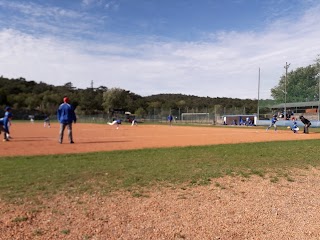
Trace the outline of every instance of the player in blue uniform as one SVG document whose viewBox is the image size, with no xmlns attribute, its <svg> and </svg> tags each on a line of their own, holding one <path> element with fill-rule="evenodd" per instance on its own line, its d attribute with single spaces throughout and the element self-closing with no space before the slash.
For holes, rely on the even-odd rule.
<svg viewBox="0 0 320 240">
<path fill-rule="evenodd" d="M 170 114 L 167 118 L 168 121 L 170 126 L 172 126 L 173 116 Z"/>
<path fill-rule="evenodd" d="M 12 138 L 10 135 L 10 130 L 12 117 L 10 118 L 9 118 L 7 126 L 8 127 L 7 131 L 8 130 L 6 134 L 8 139 Z M 11 109 L 12 111 L 11 107 L 7 106 L 5 109 L 5 117 L 9 115 L 10 113 L 12 116 Z"/>
<path fill-rule="evenodd" d="M 117 125 L 117 128 L 115 129 L 119 129 L 119 125 L 121 124 L 121 119 L 114 119 L 113 122 L 109 123 L 111 122 L 108 122 L 109 125 Z"/>
<path fill-rule="evenodd" d="M 131 126 L 137 125 L 137 121 L 135 117 L 133 117 L 131 121 Z"/>
<path fill-rule="evenodd" d="M 277 119 L 277 115 L 273 115 L 273 117 L 272 117 L 270 125 L 267 127 L 266 131 L 267 131 L 272 127 L 274 127 L 274 131 L 278 131 L 277 130 L 276 122 L 279 121 Z"/>
<path fill-rule="evenodd" d="M 12 118 L 12 113 L 9 112 L 9 113 L 4 116 L 4 118 L 0 119 L 0 135 L 2 130 L 4 133 L 4 138 L 3 140 L 4 142 L 9 141 L 9 125 Z"/>
<path fill-rule="evenodd" d="M 293 124 L 291 128 L 291 129 L 294 133 L 298 133 L 299 127 L 298 128 L 296 120 L 293 116 L 292 120 L 292 124 Z"/>
<path fill-rule="evenodd" d="M 69 141 L 72 145 L 74 143 L 73 139 L 72 130 L 72 124 L 73 122 L 76 123 L 76 117 L 73 106 L 70 104 L 69 103 L 69 99 L 68 97 L 64 97 L 63 102 L 59 107 L 57 113 L 58 120 L 60 123 L 59 142 L 61 144 L 63 140 L 64 131 L 67 126 L 68 131 L 68 135 Z"/>
<path fill-rule="evenodd" d="M 133 119 L 131 123 L 131 126 L 137 125 L 135 126 L 139 125 L 138 124 L 136 119 Z"/>
<path fill-rule="evenodd" d="M 44 120 L 44 127 L 48 127 L 49 129 L 51 127 L 50 123 L 50 119 L 49 116 L 46 116 Z"/>
</svg>

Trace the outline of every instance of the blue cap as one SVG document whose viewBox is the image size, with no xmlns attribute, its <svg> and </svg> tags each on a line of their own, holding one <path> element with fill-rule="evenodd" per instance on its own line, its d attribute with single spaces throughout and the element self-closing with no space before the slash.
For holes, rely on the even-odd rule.
<svg viewBox="0 0 320 240">
<path fill-rule="evenodd" d="M 11 110 L 11 107 L 7 106 L 5 107 L 5 111 L 7 111 Z"/>
</svg>

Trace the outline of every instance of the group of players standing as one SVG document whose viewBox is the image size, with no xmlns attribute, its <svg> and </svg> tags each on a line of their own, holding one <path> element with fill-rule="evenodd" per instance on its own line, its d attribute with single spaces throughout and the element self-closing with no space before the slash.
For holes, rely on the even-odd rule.
<svg viewBox="0 0 320 240">
<path fill-rule="evenodd" d="M 76 123 L 76 117 L 73 106 L 69 104 L 69 99 L 68 97 L 64 97 L 63 102 L 59 107 L 57 112 L 58 120 L 60 124 L 59 139 L 59 143 L 61 144 L 63 140 L 63 137 L 65 128 L 69 129 L 68 130 L 68 137 L 70 144 L 74 143 L 72 133 L 72 123 Z M 0 119 L 0 135 L 2 131 L 4 136 L 3 141 L 5 142 L 9 141 L 10 137 L 10 131 L 11 121 L 13 116 L 11 112 L 11 107 L 6 107 L 5 109 L 5 113 L 4 117 Z M 49 117 L 46 117 L 44 121 L 44 127 L 48 126 L 49 128 L 50 126 L 50 121 Z"/>
<path fill-rule="evenodd" d="M 66 95 L 63 99 L 63 103 L 61 104 L 60 105 L 57 111 L 57 117 L 60 124 L 59 137 L 58 141 L 61 145 L 62 144 L 64 136 L 64 132 L 67 127 L 68 133 L 68 139 L 70 144 L 74 143 L 73 139 L 72 128 L 72 124 L 77 122 L 77 120 L 74 108 L 69 102 L 71 101 L 69 99 Z M 4 134 L 4 137 L 3 141 L 9 141 L 10 136 L 10 132 L 9 130 L 11 123 L 11 121 L 13 116 L 11 112 L 11 108 L 6 106 L 5 111 L 5 115 L 4 117 L 0 119 L 0 135 L 3 130 Z M 50 129 L 50 119 L 47 115 L 44 121 L 44 127 L 48 126 Z M 117 125 L 117 129 L 119 128 L 119 124 L 121 124 L 121 120 L 120 119 L 116 119 L 111 123 L 108 124 L 112 125 L 116 124 Z M 136 119 L 132 119 L 132 126 L 137 124 L 137 123 Z"/>
<path fill-rule="evenodd" d="M 304 125 L 304 129 L 303 133 L 308 134 L 309 132 L 309 127 L 311 126 L 311 122 L 308 119 L 301 115 L 299 118 L 300 120 Z M 299 128 L 295 117 L 293 117 L 291 118 L 292 122 L 292 126 L 290 127 L 289 125 L 288 128 L 291 129 L 294 133 L 298 133 Z M 277 131 L 277 127 L 276 122 L 278 121 L 277 116 L 278 115 L 273 115 L 270 125 L 267 127 L 266 131 L 267 131 L 272 127 L 274 127 L 274 130 Z"/>
<path fill-rule="evenodd" d="M 63 103 L 59 107 L 57 113 L 58 120 L 60 124 L 59 139 L 59 143 L 61 144 L 63 140 L 64 131 L 66 127 L 68 130 L 68 139 L 71 144 L 74 144 L 72 133 L 72 123 L 76 123 L 76 116 L 73 107 L 69 103 L 69 98 L 64 96 Z M 13 116 L 11 112 L 11 108 L 6 106 L 5 110 L 5 114 L 3 118 L 0 118 L 0 135 L 3 130 L 4 134 L 3 141 L 9 141 L 10 137 L 10 133 L 9 129 L 11 124 L 11 121 Z M 303 133 L 308 134 L 309 132 L 309 127 L 311 126 L 311 122 L 303 116 L 301 115 L 299 118 L 304 125 L 304 129 Z M 266 132 L 272 127 L 274 127 L 274 130 L 277 131 L 277 126 L 276 122 L 278 122 L 277 115 L 273 115 L 270 125 L 267 127 Z M 299 128 L 295 117 L 292 117 L 292 127 L 288 126 L 294 133 L 298 133 Z M 107 123 L 110 125 L 117 125 L 117 130 L 121 124 L 121 120 L 116 119 L 111 123 Z M 47 117 L 45 120 L 44 126 L 50 127 L 50 119 Z M 168 123 L 172 124 L 173 119 L 172 115 L 168 115 Z M 132 119 L 132 125 L 137 125 L 136 119 Z"/>
</svg>

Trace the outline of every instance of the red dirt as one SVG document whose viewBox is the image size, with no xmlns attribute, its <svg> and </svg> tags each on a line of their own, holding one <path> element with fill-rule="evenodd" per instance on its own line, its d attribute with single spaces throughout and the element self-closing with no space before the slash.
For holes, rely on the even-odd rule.
<svg viewBox="0 0 320 240">
<path fill-rule="evenodd" d="M 44 128 L 42 123 L 13 123 L 11 130 L 11 134 L 13 138 L 10 142 L 2 142 L 0 156 L 35 155 L 58 154 L 88 152 L 122 150 L 133 149 L 154 148 L 178 146 L 206 145 L 230 143 L 251 142 L 293 140 L 320 139 L 320 134 L 313 133 L 307 134 L 300 133 L 296 135 L 289 130 L 284 130 L 276 132 L 272 129 L 268 131 L 253 127 L 223 127 L 219 128 L 210 126 L 206 127 L 177 126 L 157 125 L 145 125 L 141 124 L 137 126 L 125 125 L 121 125 L 118 130 L 116 127 L 102 124 L 86 124 L 78 123 L 73 125 L 73 132 L 75 144 L 69 144 L 66 131 L 63 144 L 58 144 L 59 124 L 51 124 L 51 128 Z"/>
</svg>

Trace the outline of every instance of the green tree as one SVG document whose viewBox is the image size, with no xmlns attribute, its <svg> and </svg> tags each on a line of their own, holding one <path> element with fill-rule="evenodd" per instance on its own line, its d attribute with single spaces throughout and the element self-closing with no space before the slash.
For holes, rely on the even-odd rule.
<svg viewBox="0 0 320 240">
<path fill-rule="evenodd" d="M 27 101 L 25 101 L 28 96 L 29 95 L 25 93 L 22 93 L 18 94 L 13 94 L 7 95 L 8 103 L 8 105 L 12 106 L 14 109 L 18 109 L 25 108 L 27 107 L 26 102 Z"/>
<path fill-rule="evenodd" d="M 154 101 L 152 102 L 148 102 L 148 108 L 147 106 L 148 111 L 151 115 L 155 116 L 159 113 L 158 109 L 160 109 L 162 105 L 163 104 L 159 101 Z"/>
<path fill-rule="evenodd" d="M 1 89 L 0 90 L 0 105 L 7 105 L 7 95 L 5 91 Z"/>
<path fill-rule="evenodd" d="M 132 102 L 133 100 L 131 99 L 130 92 L 119 88 L 113 88 L 109 89 L 103 93 L 103 100 L 102 107 L 103 105 L 105 111 L 110 113 L 112 110 L 113 109 L 118 109 L 129 110 L 128 107 Z"/>
<path fill-rule="evenodd" d="M 319 71 L 319 59 L 317 59 L 314 64 L 310 65 L 306 67 L 300 67 L 293 71 L 290 71 L 287 75 L 287 82 L 285 75 L 281 75 L 278 85 L 271 89 L 271 96 L 278 102 L 284 102 L 286 97 L 286 102 L 292 102 L 313 101 L 319 99 L 319 80 L 317 79 L 317 75 Z"/>
<path fill-rule="evenodd" d="M 97 96 L 96 92 L 93 89 L 89 88 L 85 90 L 80 92 L 80 99 L 79 103 L 80 107 L 84 114 L 93 114 L 99 107 L 98 105 L 96 96 Z M 100 102 L 101 104 L 101 101 Z"/>
<path fill-rule="evenodd" d="M 60 104 L 62 103 L 60 94 L 53 93 L 50 91 L 46 91 L 43 95 L 42 101 L 41 104 L 41 108 L 40 110 L 44 113 L 48 115 L 55 115 Z"/>
<path fill-rule="evenodd" d="M 25 99 L 25 103 L 27 104 L 27 108 L 30 110 L 32 110 L 40 107 L 40 102 L 42 101 L 38 98 L 40 97 L 36 97 L 31 94 Z"/>
<path fill-rule="evenodd" d="M 137 116 L 142 117 L 144 118 L 147 114 L 146 110 L 144 108 L 140 107 L 133 113 Z"/>
</svg>

